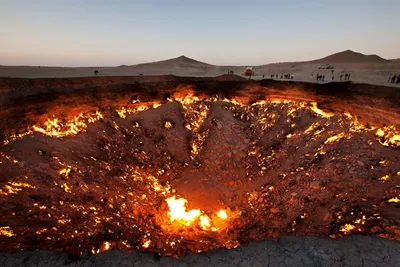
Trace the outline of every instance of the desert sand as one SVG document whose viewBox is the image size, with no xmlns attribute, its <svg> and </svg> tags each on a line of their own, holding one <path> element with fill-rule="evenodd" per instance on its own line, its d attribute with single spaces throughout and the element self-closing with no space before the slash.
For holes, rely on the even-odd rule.
<svg viewBox="0 0 400 267">
<path fill-rule="evenodd" d="M 323 70 L 317 68 L 321 64 L 332 64 L 335 68 L 335 77 L 334 81 L 339 81 L 340 74 L 350 73 L 352 82 L 367 83 L 381 85 L 391 85 L 387 82 L 389 74 L 400 74 L 400 59 L 395 59 L 391 60 L 385 59 L 376 55 L 366 55 L 349 50 L 346 50 L 320 59 L 301 62 L 292 62 L 276 63 L 254 66 L 255 75 L 253 79 L 262 79 L 263 74 L 267 80 L 273 74 L 292 73 L 295 81 L 312 81 L 316 82 L 315 76 L 317 73 L 326 75 L 325 82 L 332 82 L 331 70 Z M 140 74 L 147 75 L 166 75 L 170 74 L 178 76 L 216 76 L 228 73 L 228 71 L 234 71 L 235 74 L 244 76 L 243 72 L 246 66 L 219 66 L 205 63 L 183 56 L 176 58 L 149 63 L 134 65 L 123 65 L 115 67 L 76 67 L 72 68 L 64 67 L 26 66 L 0 66 L 0 77 L 39 78 L 64 77 L 83 77 L 94 76 L 94 70 L 99 70 L 99 76 L 135 76 Z"/>
</svg>

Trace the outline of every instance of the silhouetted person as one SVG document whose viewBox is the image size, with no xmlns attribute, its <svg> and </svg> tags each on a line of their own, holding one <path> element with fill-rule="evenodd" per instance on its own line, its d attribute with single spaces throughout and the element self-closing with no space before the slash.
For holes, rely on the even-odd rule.
<svg viewBox="0 0 400 267">
<path fill-rule="evenodd" d="M 400 72 L 397 76 L 397 79 L 396 84 L 400 84 Z"/>
<path fill-rule="evenodd" d="M 395 83 L 396 79 L 397 79 L 397 75 L 395 74 L 392 76 L 391 83 Z"/>
<path fill-rule="evenodd" d="M 98 70 L 94 70 L 94 74 L 97 76 L 99 72 Z"/>
<path fill-rule="evenodd" d="M 348 76 L 348 80 L 350 80 L 350 76 L 351 74 L 349 72 Z"/>
<path fill-rule="evenodd" d="M 342 78 L 343 74 L 341 74 L 340 77 L 340 81 L 342 81 Z"/>
<path fill-rule="evenodd" d="M 334 76 L 332 76 L 332 82 L 334 80 Z"/>
<path fill-rule="evenodd" d="M 332 68 L 331 74 L 332 72 L 332 76 L 334 74 L 334 70 Z"/>
<path fill-rule="evenodd" d="M 324 81 L 325 77 L 326 76 L 322 75 L 322 81 Z"/>
<path fill-rule="evenodd" d="M 390 83 L 392 76 L 392 74 L 389 74 L 388 79 L 388 83 Z"/>
<path fill-rule="evenodd" d="M 262 76 L 263 80 L 264 78 L 264 73 Z"/>
</svg>

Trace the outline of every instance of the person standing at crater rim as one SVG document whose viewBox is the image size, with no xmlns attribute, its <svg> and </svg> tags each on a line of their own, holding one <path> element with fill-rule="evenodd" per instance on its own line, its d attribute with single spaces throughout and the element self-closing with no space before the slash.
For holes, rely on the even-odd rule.
<svg viewBox="0 0 400 267">
<path fill-rule="evenodd" d="M 390 83 L 392 76 L 392 74 L 389 74 L 388 79 L 388 83 Z"/>
<path fill-rule="evenodd" d="M 395 74 L 394 74 L 391 79 L 391 83 L 395 84 L 393 83 L 395 83 L 398 76 Z"/>
</svg>

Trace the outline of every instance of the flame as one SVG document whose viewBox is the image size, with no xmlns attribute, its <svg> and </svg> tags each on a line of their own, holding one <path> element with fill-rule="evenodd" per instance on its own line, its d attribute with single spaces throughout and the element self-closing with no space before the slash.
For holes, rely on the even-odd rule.
<svg viewBox="0 0 400 267">
<path fill-rule="evenodd" d="M 65 175 L 64 176 L 68 177 L 69 174 L 71 170 L 71 169 L 70 165 L 69 167 L 63 169 L 59 171 L 60 176 L 61 175 Z"/>
<path fill-rule="evenodd" d="M 183 198 L 177 198 L 174 196 L 166 199 L 169 209 L 168 214 L 170 218 L 170 222 L 182 226 L 194 226 L 198 221 L 198 226 L 203 230 L 217 231 L 221 229 L 226 226 L 226 220 L 228 219 L 228 215 L 226 211 L 222 209 L 217 212 L 212 218 L 212 219 L 201 210 L 199 209 L 193 209 L 186 212 L 186 206 L 187 200 Z"/>
<path fill-rule="evenodd" d="M 27 183 L 21 182 L 14 182 L 10 181 L 1 189 L 0 190 L 0 195 L 3 195 L 16 194 L 24 188 L 29 188 L 36 189 L 36 187 L 31 185 Z"/>
<path fill-rule="evenodd" d="M 221 209 L 217 214 L 218 217 L 222 219 L 227 219 L 228 217 L 228 216 L 225 210 Z"/>
<path fill-rule="evenodd" d="M 98 111 L 91 114 L 85 115 L 81 113 L 65 123 L 63 123 L 57 118 L 49 119 L 45 122 L 43 126 L 33 125 L 33 131 L 39 132 L 46 135 L 53 137 L 63 137 L 71 135 L 75 135 L 81 132 L 86 130 L 87 126 L 87 123 L 93 123 L 101 119 L 103 119 L 103 115 Z"/>
<path fill-rule="evenodd" d="M 380 128 L 376 131 L 375 135 L 378 139 L 379 143 L 385 146 L 396 148 L 400 148 L 400 133 L 396 128 L 395 126 L 385 126 L 387 127 Z"/>
<path fill-rule="evenodd" d="M 143 248 L 148 248 L 150 246 L 151 242 L 151 240 L 146 240 L 142 245 Z"/>
<path fill-rule="evenodd" d="M 392 198 L 388 200 L 388 203 L 400 203 L 400 198 L 396 197 L 394 198 Z"/>
<path fill-rule="evenodd" d="M 338 141 L 346 136 L 347 135 L 343 132 L 342 132 L 338 134 L 330 137 L 326 140 L 324 144 L 330 144 L 335 142 Z"/>
<path fill-rule="evenodd" d="M 355 229 L 355 226 L 351 224 L 347 224 L 343 225 L 340 229 L 340 231 L 345 233 L 346 234 L 347 234 L 351 232 Z"/>
<path fill-rule="evenodd" d="M 208 230 L 211 226 L 211 222 L 209 217 L 206 215 L 201 215 L 200 217 L 200 221 L 199 223 L 200 227 L 204 230 Z"/>
<path fill-rule="evenodd" d="M 9 237 L 16 236 L 12 230 L 9 226 L 3 226 L 5 227 L 0 227 L 0 236 L 5 236 Z"/>
<path fill-rule="evenodd" d="M 322 111 L 324 110 L 319 109 L 316 102 L 311 102 L 311 106 L 312 105 L 310 109 L 316 113 L 322 116 L 322 117 L 329 118 L 333 116 L 334 114 L 328 112 Z"/>
<path fill-rule="evenodd" d="M 201 215 L 201 211 L 198 209 L 194 209 L 187 211 L 185 205 L 186 207 L 187 200 L 183 198 L 178 198 L 177 200 L 175 196 L 168 198 L 166 200 L 170 210 L 168 213 L 171 222 L 177 221 L 186 225 L 187 226 L 189 226 L 195 222 L 197 218 Z"/>
<path fill-rule="evenodd" d="M 377 179 L 380 181 L 387 181 L 391 178 L 390 177 L 389 175 L 385 175 Z"/>
</svg>

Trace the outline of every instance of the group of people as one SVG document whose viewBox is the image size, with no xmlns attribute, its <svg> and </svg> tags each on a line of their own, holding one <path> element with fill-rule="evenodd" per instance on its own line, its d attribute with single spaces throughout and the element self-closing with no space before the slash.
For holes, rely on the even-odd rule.
<svg viewBox="0 0 400 267">
<path fill-rule="evenodd" d="M 280 74 L 280 79 L 292 79 L 294 78 L 293 74 L 287 73 L 285 74 Z M 279 79 L 279 74 L 271 74 L 271 79 Z M 266 75 L 263 75 L 263 79 L 264 77 Z"/>
<path fill-rule="evenodd" d="M 396 74 L 398 75 L 394 74 L 393 75 L 391 74 L 390 74 L 388 79 L 388 83 L 396 84 L 400 84 L 400 74 Z"/>
<path fill-rule="evenodd" d="M 345 73 L 344 76 L 344 80 L 350 80 L 350 73 Z M 343 75 L 342 73 L 340 76 L 340 80 L 342 81 Z"/>
<path fill-rule="evenodd" d="M 350 80 L 351 73 L 350 75 L 350 73 L 346 73 L 344 74 L 340 74 L 340 81 L 345 80 Z M 317 81 L 325 81 L 325 75 L 317 73 L 316 78 Z M 332 77 L 332 82 L 334 79 L 334 70 L 331 71 Z M 311 76 L 313 77 L 313 73 Z"/>
</svg>

